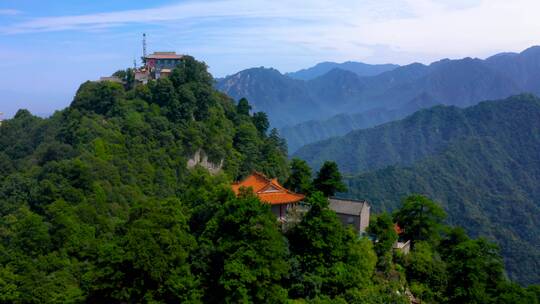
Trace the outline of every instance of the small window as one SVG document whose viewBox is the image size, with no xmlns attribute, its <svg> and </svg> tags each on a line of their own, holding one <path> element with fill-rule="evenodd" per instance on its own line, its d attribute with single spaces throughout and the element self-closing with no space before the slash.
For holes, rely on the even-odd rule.
<svg viewBox="0 0 540 304">
<path fill-rule="evenodd" d="M 349 224 L 353 224 L 354 222 L 354 217 L 353 216 L 349 216 L 347 219 L 347 223 Z"/>
</svg>

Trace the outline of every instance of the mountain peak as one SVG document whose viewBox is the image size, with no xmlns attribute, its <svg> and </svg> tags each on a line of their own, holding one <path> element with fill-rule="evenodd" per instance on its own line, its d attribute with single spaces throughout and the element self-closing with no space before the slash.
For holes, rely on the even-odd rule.
<svg viewBox="0 0 540 304">
<path fill-rule="evenodd" d="M 521 52 L 520 54 L 523 55 L 527 56 L 528 55 L 540 55 L 540 46 L 533 46 L 531 47 L 530 47 Z"/>
</svg>

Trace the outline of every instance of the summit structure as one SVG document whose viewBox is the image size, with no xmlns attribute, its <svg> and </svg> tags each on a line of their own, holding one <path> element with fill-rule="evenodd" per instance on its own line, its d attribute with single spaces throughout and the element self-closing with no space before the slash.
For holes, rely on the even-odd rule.
<svg viewBox="0 0 540 304">
<path fill-rule="evenodd" d="M 162 77 L 167 77 L 176 66 L 180 64 L 184 56 L 173 51 L 158 51 L 151 54 L 147 54 L 146 34 L 143 34 L 143 57 L 142 55 L 143 66 L 140 68 L 135 70 L 135 79 L 140 82 L 145 83 L 150 79 L 158 79 Z"/>
<path fill-rule="evenodd" d="M 157 79 L 168 76 L 175 67 L 182 61 L 183 55 L 177 54 L 174 52 L 154 52 L 153 54 L 147 55 L 144 59 L 144 69 L 149 72 L 153 79 Z"/>
</svg>

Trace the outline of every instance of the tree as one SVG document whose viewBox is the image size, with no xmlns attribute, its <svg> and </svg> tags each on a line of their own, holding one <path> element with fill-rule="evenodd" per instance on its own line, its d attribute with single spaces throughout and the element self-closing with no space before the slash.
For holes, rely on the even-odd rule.
<svg viewBox="0 0 540 304">
<path fill-rule="evenodd" d="M 179 65 L 171 71 L 170 79 L 176 88 L 188 83 L 197 83 L 208 86 L 212 85 L 213 78 L 207 70 L 207 66 L 204 62 L 200 62 L 196 60 L 191 56 L 183 56 L 183 57 Z"/>
<path fill-rule="evenodd" d="M 206 288 L 204 303 L 282 303 L 286 298 L 286 290 L 281 286 L 280 282 L 289 271 L 289 267 L 286 261 L 287 249 L 285 241 L 278 229 L 277 222 L 268 205 L 262 204 L 252 193 L 246 192 L 237 197 L 230 197 L 210 221 L 200 239 L 201 248 L 200 253 L 196 258 L 199 272 L 204 279 L 203 284 Z"/>
<path fill-rule="evenodd" d="M 259 144 L 260 140 L 258 137 L 258 132 L 252 124 L 247 123 L 243 123 L 237 127 L 237 131 L 234 137 L 234 145 L 237 150 L 243 155 L 242 163 L 239 174 L 241 176 L 246 176 L 254 170 L 258 169 L 259 161 Z"/>
<path fill-rule="evenodd" d="M 252 120 L 255 126 L 261 135 L 262 136 L 266 136 L 266 134 L 270 125 L 268 119 L 267 114 L 264 112 L 257 112 L 253 114 Z"/>
<path fill-rule="evenodd" d="M 279 149 L 284 155 L 288 155 L 288 150 L 287 143 L 285 139 L 280 137 L 278 130 L 276 128 L 272 128 L 269 134 L 268 139 L 272 144 L 279 148 Z"/>
<path fill-rule="evenodd" d="M 410 254 L 405 257 L 405 264 L 407 277 L 407 281 L 413 286 L 413 294 L 424 301 L 432 303 L 439 303 L 445 301 L 445 295 L 448 278 L 447 267 L 439 253 L 427 242 L 417 242 Z"/>
<path fill-rule="evenodd" d="M 303 160 L 294 157 L 290 163 L 290 170 L 291 172 L 288 178 L 284 184 L 284 186 L 288 189 L 298 193 L 308 194 L 312 192 L 313 188 L 312 181 L 312 174 L 311 169 L 307 163 Z"/>
<path fill-rule="evenodd" d="M 394 213 L 394 221 L 398 223 L 404 230 L 403 234 L 405 238 L 415 241 L 427 241 L 434 242 L 438 240 L 442 227 L 442 222 L 446 217 L 445 211 L 436 203 L 424 196 L 420 195 L 411 195 L 404 200 L 401 208 Z"/>
<path fill-rule="evenodd" d="M 380 270 L 387 271 L 390 269 L 392 261 L 392 248 L 394 244 L 398 239 L 398 236 L 394 228 L 394 224 L 391 216 L 387 213 L 383 213 L 372 219 L 367 231 L 377 240 L 374 244 L 374 249 L 378 257 L 378 267 Z"/>
<path fill-rule="evenodd" d="M 250 114 L 251 107 L 247 99 L 246 98 L 242 98 L 238 101 L 237 108 L 237 113 L 240 115 L 244 115 L 249 116 Z"/>
<path fill-rule="evenodd" d="M 132 208 L 122 236 L 111 241 L 101 241 L 98 248 L 99 258 L 93 284 L 94 289 L 89 296 L 90 302 L 100 302 L 125 301 L 138 303 L 152 300 L 156 301 L 197 303 L 200 296 L 197 280 L 191 272 L 189 261 L 190 251 L 195 250 L 197 245 L 194 238 L 188 232 L 187 219 L 185 215 L 184 207 L 176 198 L 163 201 L 146 201 Z"/>
<path fill-rule="evenodd" d="M 294 298 L 304 298 L 313 299 L 323 296 L 335 297 L 343 294 L 352 289 L 361 289 L 367 287 L 375 266 L 376 257 L 368 240 L 359 238 L 351 229 L 346 229 L 339 220 L 334 212 L 328 208 L 328 200 L 321 192 L 316 192 L 305 200 L 310 209 L 299 224 L 287 232 L 292 256 L 293 271 L 289 280 L 291 285 L 289 295 Z"/>
<path fill-rule="evenodd" d="M 153 102 L 161 106 L 166 106 L 172 103 L 176 99 L 176 94 L 172 83 L 169 79 L 165 78 L 161 78 L 156 81 L 156 85 L 152 89 L 153 98 Z"/>
<path fill-rule="evenodd" d="M 193 120 L 195 111 L 197 107 L 197 99 L 192 91 L 186 86 L 183 86 L 179 88 L 178 87 L 176 97 L 167 107 L 167 115 L 171 120 L 176 122 Z"/>
<path fill-rule="evenodd" d="M 501 291 L 497 289 L 504 280 L 503 273 L 503 263 L 498 251 L 497 246 L 483 239 L 473 240 L 469 239 L 453 247 L 450 253 L 446 258 L 448 264 L 449 282 L 448 280 L 447 290 L 448 303 L 492 303 Z"/>
<path fill-rule="evenodd" d="M 92 111 L 99 114 L 105 114 L 114 107 L 124 95 L 124 89 L 122 85 L 118 83 L 108 81 L 98 82 L 93 82 L 87 81 L 80 86 L 70 107 L 81 110 Z"/>
<path fill-rule="evenodd" d="M 28 257 L 36 257 L 45 253 L 51 248 L 51 244 L 48 225 L 41 216 L 31 211 L 25 207 L 20 207 L 15 213 L 5 217 L 0 220 L 0 228 L 3 232 L 0 236 L 0 241 L 4 244 L 8 245 L 8 248 L 13 249 L 12 254 L 24 252 Z"/>
<path fill-rule="evenodd" d="M 339 171 L 337 163 L 330 161 L 326 161 L 320 169 L 314 181 L 314 187 L 328 197 L 334 196 L 336 192 L 343 192 L 347 191 L 347 187 L 345 185 L 342 181 L 342 177 Z"/>
</svg>

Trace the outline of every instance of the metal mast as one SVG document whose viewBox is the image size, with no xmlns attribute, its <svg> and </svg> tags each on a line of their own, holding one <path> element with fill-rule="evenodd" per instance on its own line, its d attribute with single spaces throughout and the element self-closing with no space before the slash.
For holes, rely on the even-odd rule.
<svg viewBox="0 0 540 304">
<path fill-rule="evenodd" d="M 143 58 L 146 58 L 147 54 L 146 45 L 146 35 L 147 34 L 143 33 Z"/>
</svg>

